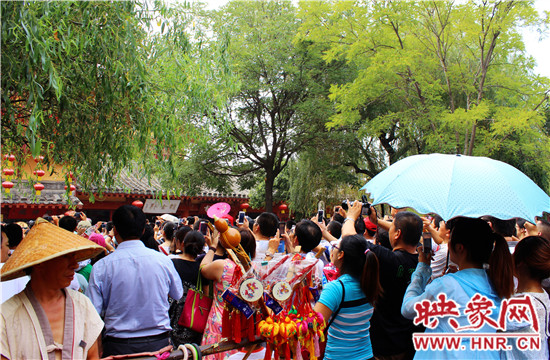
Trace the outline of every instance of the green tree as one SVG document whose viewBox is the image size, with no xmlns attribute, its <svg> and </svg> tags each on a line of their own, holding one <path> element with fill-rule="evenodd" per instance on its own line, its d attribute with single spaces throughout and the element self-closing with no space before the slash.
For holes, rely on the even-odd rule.
<svg viewBox="0 0 550 360">
<path fill-rule="evenodd" d="M 227 59 L 230 71 L 238 80 L 238 89 L 232 93 L 226 106 L 217 110 L 209 119 L 211 126 L 205 126 L 212 139 L 206 144 L 198 144 L 191 155 L 192 160 L 201 164 L 193 168 L 216 177 L 237 176 L 242 187 L 254 187 L 258 181 L 264 181 L 266 210 L 271 211 L 273 203 L 273 194 L 275 179 L 288 165 L 290 160 L 311 142 L 326 121 L 326 86 L 322 79 L 330 76 L 330 66 L 305 44 L 293 41 L 299 25 L 295 8 L 290 1 L 255 1 L 249 2 L 233 1 L 212 16 L 214 41 L 227 43 Z"/>
<path fill-rule="evenodd" d="M 138 1 L 91 2 L 81 1 L 46 2 L 1 2 L 2 26 L 2 87 L 1 91 L 2 121 L 2 152 L 17 152 L 23 160 L 28 154 L 45 156 L 46 163 L 62 164 L 77 175 L 84 188 L 99 184 L 110 185 L 121 169 L 150 160 L 150 155 L 156 154 L 157 163 L 170 164 L 171 154 L 167 149 L 176 142 L 174 138 L 181 133 L 183 115 L 175 120 L 173 102 L 161 101 L 157 95 L 167 87 L 156 87 L 158 73 L 150 72 L 151 65 L 162 54 L 159 47 L 149 37 L 152 18 L 161 18 L 160 13 L 164 9 L 159 2 L 153 10 Z M 182 97 L 193 98 L 194 88 L 184 89 L 171 86 Z M 172 38 L 174 43 L 184 48 L 185 36 L 181 32 Z M 146 173 L 153 167 L 140 166 Z"/>
<path fill-rule="evenodd" d="M 520 26 L 537 26 L 544 30 L 546 25 L 537 15 L 531 3 L 519 1 L 474 1 L 463 4 L 442 1 L 416 2 L 383 1 L 359 3 L 358 2 L 300 2 L 300 17 L 304 19 L 300 32 L 300 38 L 324 44 L 327 50 L 323 54 L 325 61 L 344 60 L 357 66 L 357 76 L 350 83 L 332 87 L 330 96 L 338 110 L 327 126 L 354 128 L 368 146 L 364 156 L 376 161 L 350 162 L 356 170 L 372 175 L 377 169 L 377 160 L 388 159 L 390 164 L 407 155 L 427 152 L 462 153 L 471 155 L 502 156 L 511 161 L 512 156 L 503 156 L 507 148 L 527 156 L 528 162 L 548 158 L 548 136 L 543 130 L 544 119 L 541 113 L 541 104 L 547 103 L 548 80 L 532 75 L 533 61 L 525 53 L 519 30 Z M 545 188 L 547 183 L 538 183 Z"/>
</svg>

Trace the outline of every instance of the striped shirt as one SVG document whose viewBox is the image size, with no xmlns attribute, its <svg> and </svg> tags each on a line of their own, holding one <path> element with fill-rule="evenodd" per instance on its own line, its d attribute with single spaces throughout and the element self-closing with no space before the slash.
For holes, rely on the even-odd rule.
<svg viewBox="0 0 550 360">
<path fill-rule="evenodd" d="M 370 319 L 372 316 L 374 308 L 369 302 L 365 304 L 349 308 L 345 307 L 341 308 L 336 318 L 332 323 L 328 331 L 328 336 L 324 359 L 350 359 L 365 360 L 373 357 L 373 353 L 370 338 Z M 334 281 L 327 284 L 323 290 L 320 297 L 319 302 L 331 309 L 334 314 L 338 308 L 342 300 L 342 286 L 340 281 Z M 346 273 L 339 278 L 343 283 L 345 287 L 345 302 L 361 299 L 365 297 L 360 287 L 360 282 Z"/>
</svg>

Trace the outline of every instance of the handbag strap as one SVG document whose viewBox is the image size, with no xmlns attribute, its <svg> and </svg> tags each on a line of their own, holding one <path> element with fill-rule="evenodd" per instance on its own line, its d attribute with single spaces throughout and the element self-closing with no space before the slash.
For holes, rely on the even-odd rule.
<svg viewBox="0 0 550 360">
<path fill-rule="evenodd" d="M 202 282 L 202 278 L 201 271 L 204 266 L 207 266 L 205 265 L 201 265 L 199 269 L 196 285 L 196 290 L 202 294 L 203 293 Z M 208 297 L 213 298 L 213 293 L 214 283 L 212 280 L 208 280 L 208 286 L 209 288 L 208 293 Z"/>
<path fill-rule="evenodd" d="M 328 329 L 331 325 L 337 316 L 341 309 L 344 303 L 345 293 L 345 288 L 343 282 L 339 279 L 335 281 L 337 281 L 341 284 L 342 288 L 342 298 L 338 308 L 337 309 L 333 314 L 330 320 L 325 329 L 325 332 L 328 332 Z"/>
<path fill-rule="evenodd" d="M 196 284 L 196 289 L 200 292 L 202 292 L 202 280 L 201 271 L 203 267 L 204 266 L 200 266 L 199 269 Z"/>
</svg>

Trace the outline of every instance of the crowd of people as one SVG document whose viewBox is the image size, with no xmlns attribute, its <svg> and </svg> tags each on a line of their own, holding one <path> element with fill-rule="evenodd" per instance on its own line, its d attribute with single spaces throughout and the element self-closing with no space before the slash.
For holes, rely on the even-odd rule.
<svg viewBox="0 0 550 360">
<path fill-rule="evenodd" d="M 318 293 L 312 305 L 327 323 L 327 338 L 323 355 L 324 359 L 419 359 L 428 358 L 457 359 L 547 359 L 550 334 L 550 222 L 540 217 L 533 223 L 522 219 L 501 220 L 490 216 L 475 219 L 459 217 L 446 221 L 436 214 L 421 216 L 406 209 L 392 209 L 391 215 L 380 217 L 375 208 L 355 201 L 346 207 L 336 206 L 330 219 L 317 217 L 281 223 L 275 214 L 267 213 L 229 225 L 238 229 L 243 250 L 253 262 L 264 264 L 278 261 L 284 253 L 315 261 L 311 291 Z M 185 344 L 214 344 L 223 341 L 222 319 L 225 302 L 222 295 L 230 286 L 238 266 L 222 245 L 219 233 L 204 225 L 210 220 L 191 217 L 170 221 L 160 217 L 148 219 L 140 208 L 124 204 L 113 213 L 112 222 L 94 222 L 81 211 L 45 217 L 34 221 L 3 224 L 1 255 L 2 316 L 1 357 L 9 359 L 32 358 L 97 358 L 124 354 L 164 352 Z M 540 349 L 521 350 L 510 340 L 510 350 L 473 351 L 467 338 L 463 339 L 464 349 L 418 349 L 412 340 L 415 333 L 453 333 L 466 328 L 475 333 L 496 333 L 499 312 L 505 300 L 522 298 L 529 295 L 539 325 Z M 198 331 L 182 324 L 187 296 L 192 291 L 210 293 L 213 299 L 204 331 Z M 418 304 L 441 300 L 441 296 L 457 305 L 458 313 L 438 318 L 435 327 L 419 320 Z M 472 329 L 472 317 L 464 311 L 476 297 L 490 300 L 494 306 L 486 322 Z M 533 322 L 510 321 L 504 331 L 533 333 Z M 244 353 L 232 351 L 211 355 L 217 359 L 241 359 Z M 264 359 L 265 349 L 259 348 L 248 359 Z"/>
</svg>

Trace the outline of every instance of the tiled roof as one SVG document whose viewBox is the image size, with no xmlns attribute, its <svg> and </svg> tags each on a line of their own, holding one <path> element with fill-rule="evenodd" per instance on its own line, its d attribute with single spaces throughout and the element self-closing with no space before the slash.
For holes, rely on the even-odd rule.
<svg viewBox="0 0 550 360">
<path fill-rule="evenodd" d="M 40 196 L 37 196 L 33 187 L 26 181 L 11 181 L 16 185 L 11 189 L 10 194 L 6 194 L 3 190 L 0 199 L 3 204 L 29 204 L 56 205 L 67 206 L 71 205 L 78 206 L 83 204 L 74 194 L 70 195 L 71 204 L 67 201 L 66 192 L 64 188 L 65 184 L 63 182 L 55 181 L 40 181 L 44 186 Z"/>
<path fill-rule="evenodd" d="M 114 185 L 102 191 L 106 194 L 115 194 L 126 193 L 136 195 L 150 195 L 154 196 L 166 193 L 166 188 L 163 187 L 159 179 L 153 176 L 149 179 L 141 174 L 131 172 L 124 169 L 116 180 Z M 236 189 L 230 189 L 231 192 L 223 193 L 210 189 L 202 189 L 202 191 L 195 195 L 193 197 L 246 198 L 249 196 L 248 191 L 240 191 Z M 90 189 L 94 192 L 100 189 L 97 186 Z M 82 191 L 82 189 L 77 183 L 77 191 Z M 175 193 L 174 189 L 170 189 L 171 196 Z M 191 195 L 180 194 L 182 195 L 175 197 L 185 197 Z"/>
</svg>

